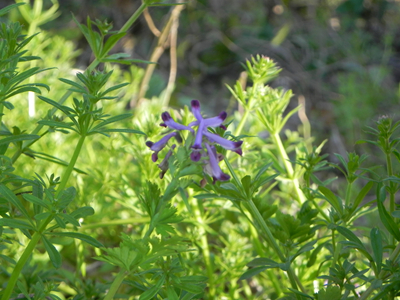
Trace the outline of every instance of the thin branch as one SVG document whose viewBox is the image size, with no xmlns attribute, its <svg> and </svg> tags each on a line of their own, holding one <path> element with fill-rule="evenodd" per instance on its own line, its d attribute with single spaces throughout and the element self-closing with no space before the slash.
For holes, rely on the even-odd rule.
<svg viewBox="0 0 400 300">
<path fill-rule="evenodd" d="M 168 46 L 169 46 L 170 40 L 171 29 L 174 22 L 174 20 L 178 19 L 180 12 L 184 9 L 185 5 L 179 5 L 174 7 L 169 18 L 160 35 L 158 39 L 157 44 L 154 49 L 149 60 L 152 62 L 157 62 Z M 144 97 L 148 89 L 149 82 L 157 64 L 149 64 L 147 67 L 139 89 L 138 95 L 137 95 L 136 99 L 132 99 L 130 103 L 130 107 L 132 108 L 140 104 Z"/>
<path fill-rule="evenodd" d="M 144 17 L 147 24 L 149 28 L 154 35 L 158 37 L 162 34 L 161 33 L 157 28 L 154 23 L 152 18 L 148 10 L 148 8 L 146 8 L 143 12 Z"/>
<path fill-rule="evenodd" d="M 174 18 L 171 28 L 170 37 L 170 71 L 168 83 L 165 94 L 164 103 L 166 106 L 169 101 L 170 97 L 175 86 L 175 84 L 177 73 L 177 39 L 179 23 L 179 19 L 178 16 Z"/>
</svg>

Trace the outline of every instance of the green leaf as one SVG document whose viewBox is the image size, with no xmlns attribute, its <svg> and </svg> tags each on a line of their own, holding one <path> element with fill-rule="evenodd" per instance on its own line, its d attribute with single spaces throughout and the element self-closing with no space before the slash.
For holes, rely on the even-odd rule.
<svg viewBox="0 0 400 300">
<path fill-rule="evenodd" d="M 89 17 L 87 19 L 87 25 L 89 26 L 86 26 L 77 21 L 74 15 L 72 16 L 74 21 L 82 32 L 90 46 L 96 57 L 97 58 L 101 57 L 100 56 L 102 46 L 101 41 L 101 37 L 99 33 L 93 31 L 91 27 L 91 21 Z"/>
<path fill-rule="evenodd" d="M 29 293 L 26 288 L 25 285 L 18 281 L 17 284 L 17 286 L 18 288 L 25 297 L 24 299 L 28 300 L 32 300 L 32 299 L 29 294 Z"/>
<path fill-rule="evenodd" d="M 255 182 L 260 179 L 262 175 L 264 175 L 267 170 L 268 169 L 269 169 L 272 164 L 272 162 L 270 162 L 261 167 L 259 171 L 257 173 L 253 180 L 253 182 Z"/>
<path fill-rule="evenodd" d="M 133 115 L 128 113 L 126 114 L 122 114 L 112 117 L 109 118 L 103 121 L 97 125 L 92 128 L 91 131 L 96 130 L 101 130 L 99 129 L 109 124 L 128 118 L 132 116 Z"/>
<path fill-rule="evenodd" d="M 372 263 L 373 259 L 363 244 L 359 239 L 353 232 L 346 228 L 345 227 L 337 226 L 336 229 L 337 231 L 349 240 L 349 242 L 345 241 L 341 242 L 343 244 L 353 248 L 357 249 L 362 253 L 363 253 L 366 258 Z"/>
<path fill-rule="evenodd" d="M 314 244 L 318 241 L 310 241 L 304 245 L 291 257 L 290 261 L 292 261 L 298 256 L 303 253 L 308 252 L 314 249 Z"/>
<path fill-rule="evenodd" d="M 21 134 L 19 135 L 14 135 L 0 140 L 0 145 L 12 143 L 28 140 L 36 140 L 40 138 L 41 137 L 37 135 L 27 134 Z"/>
<path fill-rule="evenodd" d="M 31 150 L 31 154 L 36 158 L 42 159 L 47 161 L 55 163 L 59 165 L 66 166 L 68 166 L 69 163 L 58 158 L 45 153 L 40 152 L 36 152 Z M 87 173 L 77 168 L 74 168 L 73 170 L 78 173 L 87 175 Z"/>
<path fill-rule="evenodd" d="M 64 221 L 57 215 L 55 216 L 55 220 L 58 226 L 64 229 L 66 228 L 66 225 Z"/>
<path fill-rule="evenodd" d="M 125 86 L 129 85 L 129 83 L 124 83 L 120 84 L 113 86 L 109 88 L 100 94 L 103 96 L 110 93 L 111 92 L 119 89 Z M 113 96 L 112 98 L 114 98 Z"/>
<path fill-rule="evenodd" d="M 360 249 L 366 250 L 363 244 L 360 240 L 353 232 L 346 228 L 341 226 L 337 226 L 336 229 L 336 230 L 350 241 L 354 242 Z"/>
<path fill-rule="evenodd" d="M 371 245 L 373 252 L 374 260 L 376 264 L 377 269 L 377 273 L 380 273 L 382 265 L 383 249 L 381 231 L 377 228 L 372 228 L 370 234 L 371 241 Z"/>
<path fill-rule="evenodd" d="M 76 219 L 80 218 L 84 218 L 86 217 L 94 214 L 94 209 L 92 207 L 86 206 L 85 207 L 81 207 L 77 209 L 71 213 L 69 215 L 75 218 Z"/>
<path fill-rule="evenodd" d="M 204 286 L 194 284 L 190 283 L 179 283 L 181 284 L 176 283 L 175 286 L 183 290 L 193 294 L 199 294 L 203 292 L 204 292 Z"/>
<path fill-rule="evenodd" d="M 293 289 L 288 287 L 289 290 L 295 294 L 300 295 L 300 296 L 308 298 L 313 300 L 314 299 L 313 297 L 306 294 L 297 290 Z"/>
<path fill-rule="evenodd" d="M 13 219 L 9 218 L 0 218 L 0 226 L 5 226 L 13 228 L 24 229 L 31 230 L 35 230 L 35 228 L 30 224 L 24 221 L 20 220 Z"/>
<path fill-rule="evenodd" d="M 98 131 L 100 134 L 100 131 L 106 133 L 118 132 L 129 133 L 145 135 L 146 134 L 141 131 L 132 129 L 103 129 Z"/>
<path fill-rule="evenodd" d="M 213 199 L 218 198 L 218 196 L 214 194 L 210 193 L 208 194 L 202 194 L 196 195 L 193 197 L 200 200 L 207 199 Z"/>
<path fill-rule="evenodd" d="M 159 291 L 164 283 L 165 281 L 165 275 L 163 275 L 154 286 L 149 289 L 142 294 L 140 296 L 139 300 L 149 300 L 156 296 Z"/>
<path fill-rule="evenodd" d="M 328 286 L 326 289 L 322 289 L 318 291 L 318 300 L 340 300 L 341 298 L 341 292 L 339 287 L 338 286 L 330 285 L 332 286 Z"/>
<path fill-rule="evenodd" d="M 43 212 L 45 213 L 40 213 L 35 215 L 34 217 L 35 219 L 40 221 L 41 220 L 45 219 L 51 215 L 51 213 L 47 212 Z"/>
<path fill-rule="evenodd" d="M 77 227 L 80 227 L 80 223 L 73 217 L 68 214 L 60 214 L 60 215 L 64 220 L 65 221 Z"/>
<path fill-rule="evenodd" d="M 386 210 L 386 209 L 383 204 L 384 201 L 386 197 L 386 193 L 385 186 L 383 186 L 379 191 L 378 196 L 377 203 L 379 215 L 382 222 L 385 227 L 394 238 L 398 241 L 400 241 L 400 232 L 398 227 L 393 219 Z"/>
<path fill-rule="evenodd" d="M 39 94 L 41 94 L 41 90 L 39 88 L 32 86 L 26 86 L 24 87 L 18 87 L 14 89 L 13 90 L 11 93 L 7 93 L 6 97 L 3 99 L 7 99 L 12 97 L 18 94 L 19 94 L 27 92 L 33 92 Z"/>
<path fill-rule="evenodd" d="M 374 184 L 374 183 L 370 181 L 363 187 L 356 197 L 354 201 L 354 206 L 352 207 L 352 211 L 353 213 L 355 209 L 357 209 L 360 204 Z"/>
<path fill-rule="evenodd" d="M 157 64 L 156 62 L 146 61 L 147 60 L 133 59 L 113 59 L 106 57 L 108 58 L 105 58 L 101 59 L 101 62 L 117 63 L 129 65 L 138 63 L 151 64 Z"/>
<path fill-rule="evenodd" d="M 20 83 L 26 79 L 34 75 L 42 72 L 48 70 L 52 69 L 54 68 L 40 69 L 38 66 L 17 74 L 19 75 L 12 77 L 12 79 L 8 81 L 7 86 L 12 87 L 11 90 L 12 92 L 13 90 L 21 88 L 21 86 L 15 86 Z M 22 87 L 27 86 L 29 86 L 29 84 L 25 85 L 22 86 Z"/>
<path fill-rule="evenodd" d="M 4 8 L 0 10 L 0 16 L 2 16 L 6 14 L 11 10 L 19 6 L 24 5 L 26 4 L 24 3 L 17 3 L 9 5 Z"/>
<path fill-rule="evenodd" d="M 14 109 L 14 105 L 11 103 L 7 101 L 3 101 L 3 103 L 4 107 L 5 107 L 10 110 Z"/>
<path fill-rule="evenodd" d="M 76 195 L 76 189 L 73 187 L 69 187 L 66 189 L 61 191 L 58 197 L 58 207 L 62 209 L 66 207 L 75 199 Z"/>
<path fill-rule="evenodd" d="M 245 176 L 241 179 L 241 181 L 242 185 L 247 197 L 251 197 L 250 192 L 251 180 L 251 176 L 247 175 Z"/>
<path fill-rule="evenodd" d="M 58 109 L 68 116 L 69 116 L 72 114 L 74 114 L 74 110 L 67 106 L 62 105 L 57 102 L 54 101 L 48 98 L 42 96 L 38 96 L 38 98 L 45 102 L 46 102 L 51 105 Z M 72 121 L 71 117 L 70 118 Z"/>
<path fill-rule="evenodd" d="M 260 258 L 256 258 L 252 260 L 252 261 L 247 264 L 248 267 L 267 266 L 269 268 L 274 268 L 279 266 L 279 263 L 278 263 L 271 259 L 262 257 Z"/>
<path fill-rule="evenodd" d="M 73 127 L 74 123 L 72 122 L 68 122 L 70 123 L 56 121 L 48 120 L 41 120 L 37 122 L 39 123 L 38 124 L 47 126 L 52 127 L 66 128 L 67 129 L 76 131 Z"/>
<path fill-rule="evenodd" d="M 26 219 L 30 220 L 30 217 L 27 211 L 17 196 L 10 190 L 5 186 L 4 185 L 0 185 L 0 194 L 7 200 L 15 206 L 23 215 Z"/>
<path fill-rule="evenodd" d="M 47 234 L 55 236 L 68 237 L 81 240 L 93 246 L 98 248 L 103 247 L 102 243 L 99 242 L 95 239 L 85 234 L 74 232 L 48 232 L 45 234 Z"/>
<path fill-rule="evenodd" d="M 120 39 L 126 35 L 126 32 L 119 32 L 121 33 L 117 33 L 110 36 L 104 44 L 103 51 L 102 49 L 101 56 L 103 57 L 111 50 Z"/>
<path fill-rule="evenodd" d="M 193 294 L 199 294 L 203 292 L 204 292 L 205 287 L 205 283 L 208 279 L 207 277 L 203 276 L 183 276 L 185 277 L 181 277 L 175 281 L 173 285 L 183 290 Z"/>
<path fill-rule="evenodd" d="M 34 196 L 30 194 L 23 194 L 23 198 L 28 201 L 34 204 L 41 206 L 45 208 L 49 208 L 49 204 L 51 204 L 47 202 L 49 201 L 45 201 Z"/>
<path fill-rule="evenodd" d="M 263 266 L 259 266 L 261 267 L 255 267 L 246 271 L 242 274 L 238 280 L 246 280 L 260 273 L 269 268 L 270 267 Z"/>
<path fill-rule="evenodd" d="M 326 243 L 321 243 L 323 244 L 318 245 L 315 249 L 311 254 L 309 258 L 307 263 L 307 267 L 311 267 L 316 262 L 317 256 L 322 249 L 326 246 Z"/>
<path fill-rule="evenodd" d="M 338 199 L 334 193 L 326 187 L 320 186 L 318 188 L 321 193 L 325 196 L 324 198 L 331 204 L 340 215 L 342 215 L 343 211 L 342 203 L 340 199 Z"/>
<path fill-rule="evenodd" d="M 46 250 L 52 263 L 55 268 L 59 268 L 61 265 L 62 260 L 61 257 L 60 253 L 58 251 L 50 241 L 44 236 L 42 236 L 42 240 Z"/>
<path fill-rule="evenodd" d="M 59 80 L 63 82 L 76 88 L 77 90 L 78 91 L 82 93 L 86 93 L 87 91 L 83 86 L 78 83 L 74 81 L 63 78 L 59 78 Z"/>
<path fill-rule="evenodd" d="M 5 255 L 1 254 L 0 255 L 0 259 L 2 259 L 6 261 L 11 264 L 15 265 L 16 263 L 16 261 L 9 257 Z"/>
<path fill-rule="evenodd" d="M 172 286 L 168 285 L 170 286 L 167 286 L 167 291 L 166 289 L 167 295 L 168 300 L 179 300 L 179 297 Z"/>
</svg>

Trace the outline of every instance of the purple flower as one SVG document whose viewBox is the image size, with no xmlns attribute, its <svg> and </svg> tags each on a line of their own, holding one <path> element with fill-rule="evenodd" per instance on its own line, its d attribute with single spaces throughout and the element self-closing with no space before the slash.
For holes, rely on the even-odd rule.
<svg viewBox="0 0 400 300">
<path fill-rule="evenodd" d="M 160 126 L 167 127 L 178 130 L 188 130 L 192 132 L 194 132 L 194 130 L 193 129 L 189 127 L 175 122 L 168 112 L 164 112 L 163 114 L 162 112 L 162 118 L 164 122 L 165 123 L 161 123 Z"/>
<path fill-rule="evenodd" d="M 206 130 L 203 134 L 209 141 L 214 142 L 220 145 L 224 148 L 228 150 L 234 151 L 240 155 L 242 155 L 241 145 L 243 144 L 243 141 L 236 141 L 238 142 L 228 140 L 219 136 L 219 135 L 211 133 L 207 131 Z"/>
<path fill-rule="evenodd" d="M 211 146 L 207 143 L 205 143 L 207 150 L 209 158 L 209 162 L 205 167 L 205 171 L 210 174 L 213 178 L 213 182 L 214 184 L 216 180 L 222 181 L 226 181 L 230 179 L 230 175 L 223 173 L 218 164 L 218 156 L 216 150 L 214 146 Z"/>
<path fill-rule="evenodd" d="M 222 125 L 228 114 L 224 111 L 222 112 L 216 117 L 204 119 L 201 114 L 200 109 L 200 104 L 198 100 L 191 100 L 192 112 L 197 120 L 189 124 L 189 126 L 194 126 L 198 125 L 198 129 L 196 134 L 195 141 L 192 147 L 191 159 L 194 161 L 199 161 L 202 156 L 198 153 L 202 148 L 203 136 L 212 135 L 217 135 L 209 133 L 207 130 L 208 127 L 222 127 L 226 129 L 226 127 Z M 218 136 L 220 140 L 218 142 L 215 137 L 214 140 L 208 139 L 212 142 L 220 143 L 221 140 L 227 147 L 224 147 L 222 144 L 220 145 L 229 150 L 233 150 L 241 155 L 241 148 L 239 152 L 239 149 L 241 144 L 235 147 L 233 147 L 228 143 L 231 142 L 227 140 Z"/>
<path fill-rule="evenodd" d="M 218 116 L 210 118 L 202 118 L 199 100 L 192 100 L 191 103 L 192 112 L 196 120 L 187 125 L 180 124 L 174 121 L 170 114 L 167 112 L 162 113 L 161 117 L 163 121 L 159 126 L 167 127 L 176 130 L 190 130 L 195 136 L 193 145 L 191 146 L 192 150 L 190 156 L 191 160 L 197 162 L 201 160 L 204 165 L 204 171 L 213 177 L 213 184 L 216 180 L 225 181 L 230 179 L 229 175 L 222 172 L 218 164 L 221 156 L 223 155 L 217 153 L 216 148 L 214 144 L 218 144 L 224 148 L 242 155 L 242 141 L 234 141 L 228 140 L 218 135 L 208 131 L 208 127 L 219 127 L 226 130 L 226 127 L 222 124 L 228 115 L 225 111 L 221 112 Z M 153 150 L 152 159 L 155 162 L 158 158 L 158 152 L 163 149 L 171 137 L 175 136 L 178 133 L 174 132 L 162 138 L 159 142 L 155 143 L 149 141 L 145 144 Z M 172 151 L 175 147 L 173 146 L 162 163 L 158 165 L 162 172 L 161 179 L 169 167 L 167 161 L 172 154 Z M 192 127 L 197 126 L 196 132 Z"/>
<path fill-rule="evenodd" d="M 159 141 L 155 143 L 151 142 L 152 141 L 147 141 L 146 144 L 154 153 L 152 155 L 152 161 L 155 162 L 158 160 L 158 153 L 165 147 L 168 142 L 170 138 L 177 135 L 176 131 L 171 133 L 165 136 Z"/>
<path fill-rule="evenodd" d="M 173 144 L 160 164 L 158 164 L 158 166 L 161 170 L 160 175 L 159 175 L 161 180 L 162 179 L 167 171 L 169 167 L 168 159 L 169 161 L 169 159 L 172 155 L 174 148 L 175 150 L 176 145 L 174 144 Z"/>
</svg>

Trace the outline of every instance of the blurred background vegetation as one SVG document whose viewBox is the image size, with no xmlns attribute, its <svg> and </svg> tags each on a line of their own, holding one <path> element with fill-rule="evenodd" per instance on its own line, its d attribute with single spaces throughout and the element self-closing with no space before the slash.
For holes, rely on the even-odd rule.
<svg viewBox="0 0 400 300">
<path fill-rule="evenodd" d="M 241 64 L 252 55 L 261 54 L 273 58 L 284 70 L 275 85 L 292 89 L 296 95 L 292 102 L 295 107 L 299 99 L 306 104 L 306 111 L 313 129 L 313 134 L 322 139 L 329 138 L 330 142 L 328 152 L 343 153 L 361 137 L 364 126 L 369 125 L 382 114 L 394 113 L 399 101 L 400 61 L 400 0 L 234 0 L 189 0 L 179 16 L 179 24 L 176 47 L 172 47 L 168 41 L 163 44 L 158 62 L 145 95 L 147 98 L 158 95 L 167 87 L 171 68 L 176 69 L 175 88 L 171 96 L 170 103 L 174 108 L 186 104 L 192 99 L 198 99 L 207 105 L 210 112 L 236 108 L 230 105 L 231 96 L 225 85 L 234 83 L 243 69 Z M 90 63 L 93 57 L 86 41 L 72 20 L 71 12 L 83 23 L 88 15 L 93 19 L 107 20 L 113 23 L 115 29 L 119 29 L 140 4 L 139 0 L 71 0 L 59 2 L 60 17 L 44 25 L 42 29 L 75 41 L 79 54 L 74 63 L 75 67 L 83 69 Z M 125 51 L 135 58 L 150 60 L 157 43 L 155 37 L 165 26 L 173 8 L 152 8 L 136 24 L 118 47 L 117 52 Z M 176 52 L 177 64 L 171 66 L 170 51 Z M 2 0 L 0 8 L 14 2 L 10 0 Z M 15 9 L 13 18 L 24 22 Z"/>
</svg>

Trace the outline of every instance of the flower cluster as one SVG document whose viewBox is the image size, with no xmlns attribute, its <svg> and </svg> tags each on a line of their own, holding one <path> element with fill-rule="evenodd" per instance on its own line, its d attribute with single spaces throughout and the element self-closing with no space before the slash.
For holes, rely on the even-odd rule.
<svg viewBox="0 0 400 300">
<path fill-rule="evenodd" d="M 168 112 L 161 113 L 163 122 L 159 126 L 167 127 L 176 130 L 187 130 L 196 136 L 195 137 L 190 156 L 191 160 L 196 162 L 201 160 L 204 164 L 204 171 L 208 174 L 213 177 L 214 184 L 216 180 L 223 181 L 230 180 L 230 175 L 223 173 L 218 164 L 223 157 L 216 150 L 215 144 L 218 144 L 224 148 L 235 152 L 240 155 L 242 155 L 242 148 L 241 150 L 242 141 L 231 141 L 208 131 L 208 127 L 220 127 L 226 130 L 226 127 L 222 124 L 227 116 L 226 112 L 221 112 L 218 116 L 210 118 L 203 118 L 200 109 L 200 104 L 198 100 L 192 100 L 191 103 L 192 112 L 196 120 L 192 122 L 187 126 L 175 122 Z M 177 132 L 172 132 L 163 137 L 161 140 L 155 143 L 147 140 L 146 145 L 153 151 L 152 158 L 153 162 L 158 161 L 158 154 L 166 145 L 171 138 L 177 135 Z M 168 168 L 168 165 L 165 158 L 159 166 L 162 171 L 160 175 L 162 178 Z M 197 126 L 197 132 L 192 127 Z M 168 157 L 169 158 L 171 154 L 170 150 Z M 175 144 L 171 147 L 175 148 Z"/>
</svg>

